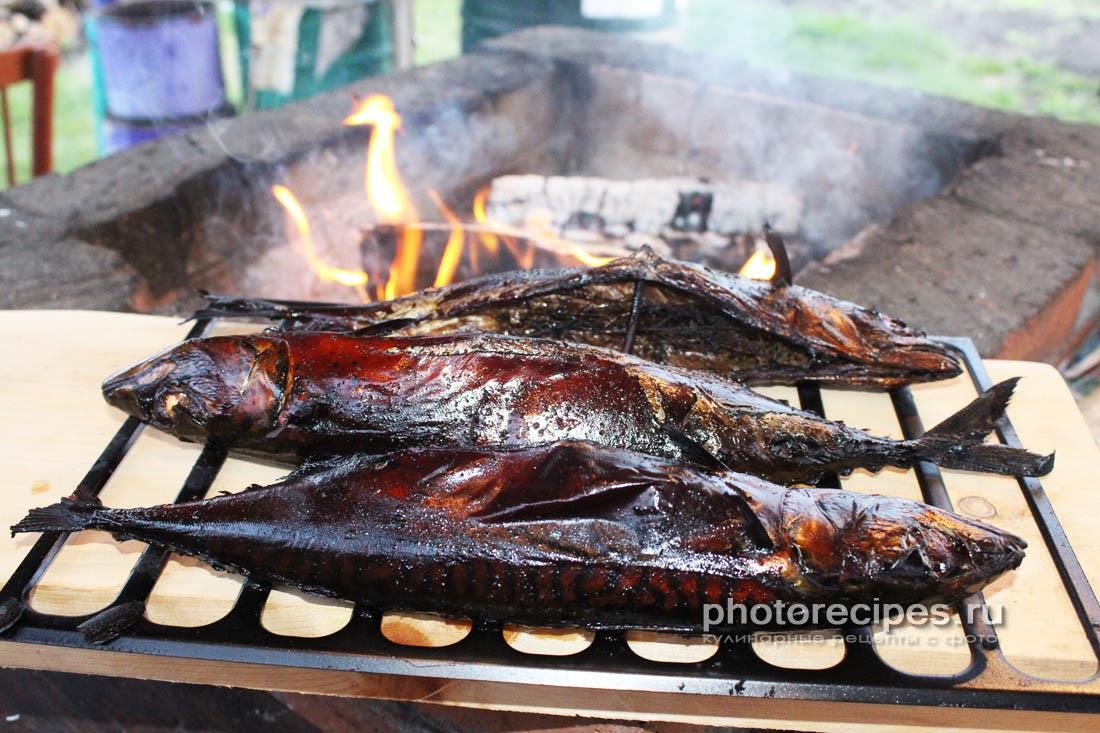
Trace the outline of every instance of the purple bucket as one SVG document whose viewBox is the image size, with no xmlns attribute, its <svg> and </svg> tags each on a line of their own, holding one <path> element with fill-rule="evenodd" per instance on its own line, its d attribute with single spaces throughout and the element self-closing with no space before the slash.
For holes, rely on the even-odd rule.
<svg viewBox="0 0 1100 733">
<path fill-rule="evenodd" d="M 213 4 L 170 0 L 153 0 L 119 5 L 105 9 L 95 18 L 96 34 L 107 112 L 115 117 L 133 120 L 150 120 L 196 116 L 225 104 L 225 92 L 219 53 L 217 21 Z"/>
</svg>

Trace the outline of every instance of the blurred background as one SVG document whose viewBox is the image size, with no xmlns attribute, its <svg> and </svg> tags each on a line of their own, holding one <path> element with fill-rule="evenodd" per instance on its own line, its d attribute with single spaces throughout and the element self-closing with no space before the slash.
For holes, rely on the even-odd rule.
<svg viewBox="0 0 1100 733">
<path fill-rule="evenodd" d="M 113 3 L 108 0 L 7 0 L 0 9 L 0 49 L 29 44 L 54 44 L 62 53 L 54 84 L 53 171 L 65 172 L 112 151 L 199 123 L 203 116 L 241 114 L 298 99 L 406 64 L 420 65 L 455 56 L 482 39 L 528 25 L 555 23 L 631 32 L 686 48 L 739 57 L 764 67 L 870 81 L 952 97 L 989 107 L 1100 125 L 1100 0 L 852 0 L 693 0 L 625 2 L 610 0 L 511 2 L 502 0 L 244 0 L 201 3 L 173 0 Z M 28 85 L 14 85 L 7 92 L 17 180 L 27 179 L 32 157 L 19 146 L 31 136 L 32 93 Z M 164 73 L 146 79 L 137 59 Z"/>
</svg>

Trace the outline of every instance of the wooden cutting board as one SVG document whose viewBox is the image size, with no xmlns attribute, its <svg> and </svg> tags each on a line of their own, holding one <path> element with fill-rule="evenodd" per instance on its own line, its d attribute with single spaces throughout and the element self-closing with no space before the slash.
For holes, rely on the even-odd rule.
<svg viewBox="0 0 1100 733">
<path fill-rule="evenodd" d="M 70 493 L 125 417 L 102 401 L 98 385 L 107 374 L 182 339 L 188 328 L 172 318 L 72 311 L 0 312 L 0 342 L 7 345 L 8 358 L 0 365 L 0 456 L 6 469 L 0 522 L 5 528 L 20 519 L 29 508 L 55 502 Z M 986 590 L 987 603 L 1004 611 L 999 633 L 1006 659 L 1026 673 L 1045 678 L 1076 680 L 1093 676 L 1097 664 L 1014 479 L 945 471 L 945 481 L 956 509 L 1023 536 L 1031 546 L 1022 567 Z M 1018 362 L 986 362 L 994 380 L 1023 376 L 1009 413 L 1026 447 L 1039 452 L 1057 451 L 1056 469 L 1042 481 L 1094 588 L 1100 586 L 1100 526 L 1095 513 L 1094 485 L 1100 474 L 1100 454 L 1062 378 L 1048 365 Z M 36 586 L 29 601 L 37 611 L 82 616 L 111 603 L 144 546 L 136 542 L 118 543 L 101 531 L 74 534 Z M 149 600 L 147 615 L 155 623 L 196 626 L 217 620 L 232 608 L 242 580 L 189 559 L 174 558 L 162 574 Z M 145 431 L 101 495 L 108 506 L 139 506 L 169 501 L 176 494 L 199 450 L 153 431 Z M 899 628 L 878 636 L 878 651 L 890 664 L 906 672 L 945 674 L 965 669 L 970 657 L 958 622 L 945 627 Z M 267 602 L 261 621 L 271 632 L 293 636 L 322 636 L 338 630 L 350 619 L 351 605 L 276 589 Z M 294 680 L 224 678 L 214 669 L 202 676 L 160 673 L 117 654 L 101 653 L 97 672 L 342 694 L 364 694 L 357 689 L 317 686 L 306 673 Z M 883 435 L 901 435 L 887 394 L 825 390 L 823 396 L 827 415 Z M 841 660 L 843 643 L 826 634 L 815 640 L 769 639 L 755 643 L 757 654 L 782 667 L 827 668 Z M 444 646 L 461 640 L 470 626 L 465 620 L 389 614 L 382 627 L 392 642 Z M 527 654 L 573 655 L 587 647 L 592 637 L 584 631 L 544 631 L 515 628 L 505 632 L 507 643 Z M 915 387 L 913 391 L 927 428 L 976 396 L 968 377 Z M 636 633 L 630 645 L 642 657 L 671 663 L 696 661 L 714 654 L 714 646 L 704 640 Z M 844 481 L 846 489 L 921 498 L 913 473 L 889 469 L 874 476 L 859 471 Z M 275 480 L 285 469 L 230 458 L 211 490 L 211 494 Z M 34 536 L 10 537 L 0 536 L 0 575 L 7 578 L 33 542 Z M 66 668 L 55 661 L 35 663 L 0 644 L 0 665 Z M 794 389 L 776 388 L 763 391 L 795 402 Z M 452 700 L 434 693 L 434 701 L 479 704 L 477 700 Z M 236 332 L 255 330 L 238 324 Z"/>
</svg>

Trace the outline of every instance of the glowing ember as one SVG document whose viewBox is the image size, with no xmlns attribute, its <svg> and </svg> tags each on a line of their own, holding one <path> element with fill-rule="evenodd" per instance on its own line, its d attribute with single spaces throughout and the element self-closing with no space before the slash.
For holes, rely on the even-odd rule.
<svg viewBox="0 0 1100 733">
<path fill-rule="evenodd" d="M 395 134 L 401 127 L 401 117 L 396 113 L 391 99 L 383 95 L 371 95 L 361 103 L 358 109 L 343 122 L 348 125 L 369 125 L 373 127 L 368 148 L 365 176 L 365 185 L 367 197 L 381 223 L 400 227 L 401 235 L 383 294 L 385 298 L 390 299 L 415 290 L 417 268 L 423 233 L 416 227 L 408 226 L 418 222 L 417 212 L 398 172 L 395 155 Z"/>
<path fill-rule="evenodd" d="M 329 265 L 318 256 L 314 248 L 309 220 L 301 206 L 290 190 L 280 185 L 272 186 L 273 195 L 290 215 L 298 231 L 299 237 L 298 248 L 321 280 L 327 282 L 335 282 L 345 286 L 361 288 L 368 283 L 368 274 L 362 271 L 340 268 Z"/>
<path fill-rule="evenodd" d="M 436 288 L 453 282 L 455 272 L 461 259 L 465 237 L 465 233 L 459 219 L 444 203 L 438 193 L 433 190 L 427 192 L 451 227 L 450 235 L 440 263 L 434 283 Z"/>
<path fill-rule="evenodd" d="M 757 249 L 742 267 L 739 272 L 740 275 L 751 279 L 770 280 L 776 272 L 776 262 L 770 250 L 764 249 Z"/>
</svg>

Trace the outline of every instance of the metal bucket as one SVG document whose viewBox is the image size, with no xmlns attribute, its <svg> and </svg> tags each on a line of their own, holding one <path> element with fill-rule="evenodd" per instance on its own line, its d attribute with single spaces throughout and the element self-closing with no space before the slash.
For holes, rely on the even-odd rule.
<svg viewBox="0 0 1100 733">
<path fill-rule="evenodd" d="M 132 120 L 106 115 L 102 121 L 100 145 L 101 155 L 108 155 L 139 144 L 179 134 L 205 126 L 213 119 L 233 116 L 234 110 L 227 106 L 209 114 L 194 117 L 176 118 L 164 118 L 156 120 Z"/>
<path fill-rule="evenodd" d="M 102 79 L 106 112 L 115 118 L 133 120 L 149 120 L 197 116 L 225 105 L 225 87 L 222 73 L 216 15 L 213 3 L 173 0 L 153 0 L 117 5 L 106 9 L 94 18 L 96 59 Z"/>
</svg>

